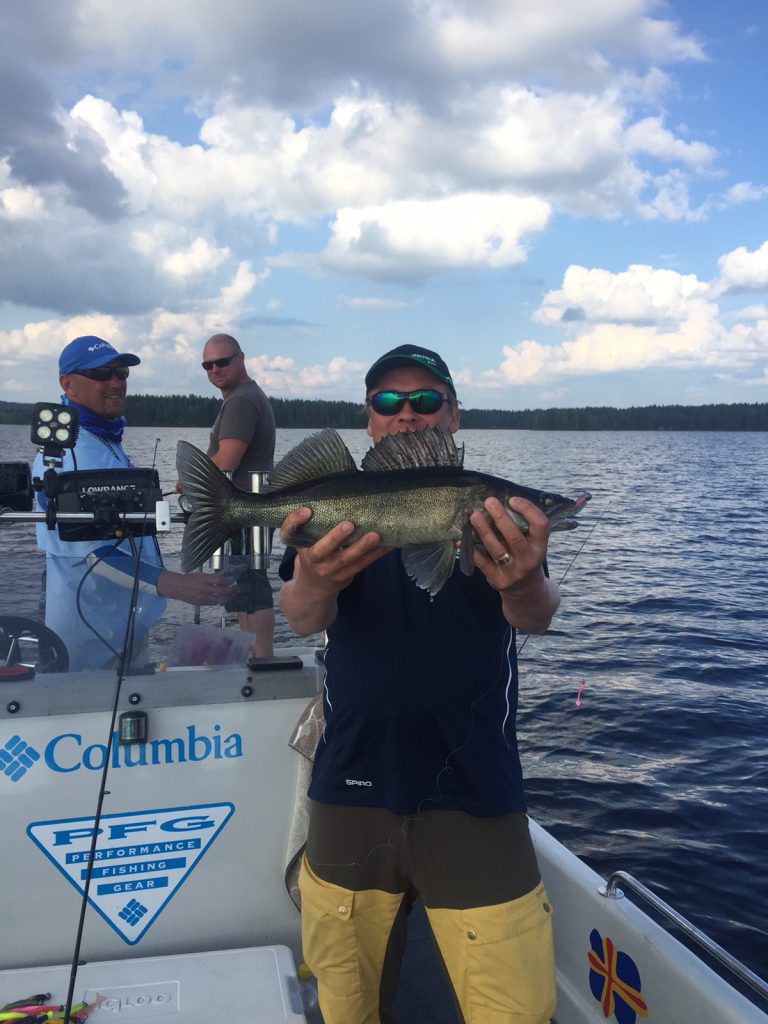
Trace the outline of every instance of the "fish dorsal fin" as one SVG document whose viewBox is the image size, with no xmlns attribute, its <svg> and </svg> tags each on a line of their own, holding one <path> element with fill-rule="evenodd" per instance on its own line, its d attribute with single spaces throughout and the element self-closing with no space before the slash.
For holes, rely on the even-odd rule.
<svg viewBox="0 0 768 1024">
<path fill-rule="evenodd" d="M 433 467 L 463 467 L 464 447 L 457 447 L 451 432 L 434 427 L 428 427 L 422 431 L 398 433 L 384 436 L 365 456 L 361 464 L 363 471 L 376 472 Z"/>
<path fill-rule="evenodd" d="M 283 458 L 269 473 L 269 490 L 286 488 L 326 475 L 357 471 L 357 467 L 349 451 L 337 432 L 329 427 L 304 439 Z"/>
</svg>

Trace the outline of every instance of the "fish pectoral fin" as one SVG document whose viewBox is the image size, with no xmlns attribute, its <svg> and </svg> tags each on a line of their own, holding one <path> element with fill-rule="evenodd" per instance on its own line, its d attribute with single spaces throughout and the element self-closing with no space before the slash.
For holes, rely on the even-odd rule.
<svg viewBox="0 0 768 1024">
<path fill-rule="evenodd" d="M 467 521 L 462 530 L 460 560 L 460 568 L 463 574 L 467 576 L 472 575 L 474 571 L 474 549 L 475 545 L 474 532 L 471 524 Z"/>
<path fill-rule="evenodd" d="M 425 589 L 433 596 L 437 594 L 447 581 L 453 570 L 456 553 L 454 542 L 449 540 L 444 542 L 410 546 L 402 549 L 401 554 L 402 561 L 407 574 L 421 589 Z"/>
</svg>

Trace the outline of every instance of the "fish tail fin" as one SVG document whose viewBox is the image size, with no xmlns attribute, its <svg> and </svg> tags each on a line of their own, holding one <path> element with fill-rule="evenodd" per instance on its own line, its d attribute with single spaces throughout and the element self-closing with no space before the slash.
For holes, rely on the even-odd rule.
<svg viewBox="0 0 768 1024">
<path fill-rule="evenodd" d="M 183 491 L 192 503 L 193 509 L 184 531 L 181 554 L 181 568 L 183 572 L 188 572 L 203 564 L 227 539 L 238 528 L 227 513 L 234 487 L 221 470 L 202 452 L 191 444 L 182 440 L 177 443 L 177 472 Z"/>
</svg>

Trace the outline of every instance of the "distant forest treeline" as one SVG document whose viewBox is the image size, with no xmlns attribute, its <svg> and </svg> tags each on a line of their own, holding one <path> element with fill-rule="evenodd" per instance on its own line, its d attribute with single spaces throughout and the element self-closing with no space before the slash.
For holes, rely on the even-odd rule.
<svg viewBox="0 0 768 1024">
<path fill-rule="evenodd" d="M 696 406 L 676 405 L 657 405 L 622 409 L 609 407 L 530 409 L 519 411 L 491 409 L 462 409 L 461 426 L 468 429 L 590 430 L 709 430 L 758 431 L 768 430 L 768 403 L 735 403 Z M 136 426 L 175 426 L 210 427 L 216 416 L 221 399 L 191 395 L 151 396 L 147 395 L 128 395 L 125 414 L 130 424 Z M 339 401 L 270 398 L 278 428 L 360 427 L 364 422 L 362 403 Z M 30 424 L 33 404 L 0 402 L 0 423 Z"/>
</svg>

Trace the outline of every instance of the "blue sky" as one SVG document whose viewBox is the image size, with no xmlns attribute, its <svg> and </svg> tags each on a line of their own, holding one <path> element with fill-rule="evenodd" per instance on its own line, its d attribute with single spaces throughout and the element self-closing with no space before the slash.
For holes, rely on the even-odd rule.
<svg viewBox="0 0 768 1024">
<path fill-rule="evenodd" d="M 768 4 L 759 0 L 695 0 L 663 3 L 640 0 L 392 0 L 294 0 L 257 4 L 236 0 L 56 0 L 27 0 L 0 6 L 0 399 L 34 401 L 57 396 L 56 356 L 70 338 L 93 332 L 142 357 L 130 385 L 140 393 L 213 393 L 199 365 L 203 340 L 218 330 L 236 335 L 247 353 L 249 369 L 272 396 L 359 399 L 366 367 L 387 348 L 408 341 L 440 350 L 454 372 L 464 406 L 490 408 L 768 401 L 768 113 Z"/>
</svg>

